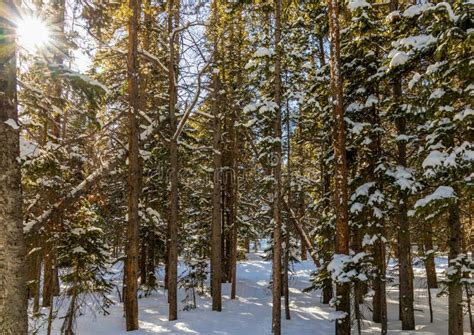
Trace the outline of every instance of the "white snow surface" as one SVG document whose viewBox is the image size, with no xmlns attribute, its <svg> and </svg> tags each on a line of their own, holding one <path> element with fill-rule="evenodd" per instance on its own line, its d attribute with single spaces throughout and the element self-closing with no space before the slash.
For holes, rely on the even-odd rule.
<svg viewBox="0 0 474 335">
<path fill-rule="evenodd" d="M 348 8 L 352 11 L 354 11 L 359 8 L 367 8 L 372 6 L 366 1 L 364 0 L 349 0 L 348 4 Z"/>
<path fill-rule="evenodd" d="M 390 62 L 389 67 L 394 67 L 405 64 L 409 59 L 410 57 L 408 54 L 402 51 L 399 51 L 395 53 Z"/>
<path fill-rule="evenodd" d="M 11 118 L 6 121 L 3 122 L 15 130 L 19 129 L 19 125 L 17 123 L 14 119 Z"/>
<path fill-rule="evenodd" d="M 455 193 L 453 188 L 449 186 L 439 186 L 435 191 L 435 192 L 421 199 L 416 202 L 414 207 L 416 208 L 425 206 L 431 202 L 436 200 L 440 200 L 452 198 L 456 198 Z"/>
<path fill-rule="evenodd" d="M 230 284 L 223 284 L 223 308 L 221 313 L 211 311 L 211 300 L 209 296 L 197 296 L 197 309 L 183 312 L 181 300 L 184 296 L 184 290 L 179 289 L 178 321 L 168 321 L 168 308 L 166 300 L 166 294 L 162 288 L 150 296 L 139 298 L 139 330 L 133 332 L 134 335 L 166 334 L 185 335 L 271 335 L 271 315 L 272 303 L 271 290 L 268 285 L 271 274 L 271 262 L 262 259 L 262 252 L 248 254 L 248 259 L 238 263 L 238 271 L 237 300 L 230 300 Z M 282 300 L 282 335 L 304 335 L 308 334 L 323 335 L 334 334 L 335 322 L 329 320 L 342 316 L 332 308 L 321 303 L 321 294 L 319 290 L 306 293 L 301 290 L 309 286 L 310 273 L 316 268 L 311 261 L 304 261 L 294 265 L 294 272 L 290 279 L 290 296 L 291 320 L 285 320 Z M 387 285 L 388 321 L 388 334 L 421 335 L 447 334 L 448 317 L 447 310 L 447 297 L 437 297 L 438 290 L 432 289 L 434 323 L 430 325 L 427 293 L 425 287 L 426 280 L 423 265 L 415 260 L 414 266 L 415 280 L 415 309 L 416 331 L 401 331 L 401 323 L 398 319 L 398 281 L 394 275 L 395 281 Z M 84 314 L 78 318 L 76 333 L 82 335 L 125 335 L 130 333 L 125 331 L 125 320 L 123 316 L 123 305 L 119 302 L 116 289 L 110 297 L 116 302 L 109 309 L 110 315 L 95 314 L 87 307 L 82 310 Z M 361 306 L 363 334 L 380 334 L 380 325 L 370 321 L 371 297 Z M 440 273 L 449 267 L 446 257 L 436 257 L 437 269 Z M 63 317 L 67 309 L 67 299 L 58 298 L 55 305 L 61 304 L 58 317 Z M 63 319 L 55 319 L 52 334 L 59 334 Z M 396 261 L 391 260 L 387 271 L 394 271 L 397 267 Z M 464 334 L 468 334 L 468 318 L 465 317 Z M 157 271 L 161 284 L 163 279 L 163 268 Z M 46 334 L 46 322 L 37 334 Z M 181 263 L 178 274 L 186 269 Z M 44 308 L 40 311 L 47 315 L 48 309 Z M 121 279 L 117 277 L 116 284 L 120 285 Z"/>
</svg>

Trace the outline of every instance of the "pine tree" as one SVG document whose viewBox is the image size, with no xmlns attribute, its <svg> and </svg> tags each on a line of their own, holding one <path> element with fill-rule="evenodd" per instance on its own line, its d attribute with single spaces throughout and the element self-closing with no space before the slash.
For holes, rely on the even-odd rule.
<svg viewBox="0 0 474 335">
<path fill-rule="evenodd" d="M 6 334 L 27 334 L 28 327 L 25 264 L 25 246 L 22 223 L 22 202 L 21 181 L 19 160 L 20 152 L 20 132 L 18 122 L 16 87 L 16 49 L 14 28 L 12 24 L 12 13 L 16 13 L 14 1 L 5 1 L 0 6 L 0 148 L 0 168 L 2 172 L 2 180 L 0 188 L 1 210 L 0 218 L 2 233 L 0 239 L 0 276 L 1 280 L 0 291 L 0 332 Z"/>
</svg>

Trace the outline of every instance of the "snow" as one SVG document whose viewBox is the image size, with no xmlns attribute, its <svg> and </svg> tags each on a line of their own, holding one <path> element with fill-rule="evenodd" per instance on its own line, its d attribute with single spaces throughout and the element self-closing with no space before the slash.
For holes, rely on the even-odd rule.
<svg viewBox="0 0 474 335">
<path fill-rule="evenodd" d="M 370 8 L 371 6 L 367 1 L 363 0 L 349 0 L 348 7 L 351 11 L 354 11 L 360 8 Z"/>
<path fill-rule="evenodd" d="M 19 140 L 20 150 L 20 158 L 25 160 L 28 159 L 36 157 L 40 154 L 40 149 L 39 149 L 37 144 L 31 141 L 27 140 L 22 136 L 20 136 L 20 142 Z"/>
<path fill-rule="evenodd" d="M 453 188 L 448 186 L 439 186 L 435 191 L 435 192 L 421 199 L 416 202 L 414 207 L 416 208 L 423 207 L 429 204 L 430 202 L 438 200 L 448 199 L 452 198 L 456 198 L 455 193 Z"/>
<path fill-rule="evenodd" d="M 352 127 L 348 127 L 348 131 L 353 134 L 357 135 L 361 133 L 364 128 L 364 127 L 369 125 L 368 123 L 364 123 L 356 122 L 352 121 L 350 118 L 346 117 L 343 119 L 349 124 L 347 125 Z"/>
<path fill-rule="evenodd" d="M 357 214 L 361 212 L 364 206 L 363 204 L 359 202 L 356 202 L 351 205 L 350 210 L 351 213 Z"/>
<path fill-rule="evenodd" d="M 395 183 L 399 186 L 401 190 L 409 190 L 413 192 L 417 191 L 417 189 L 421 186 L 415 179 L 413 175 L 414 170 L 399 165 L 394 168 L 396 169 L 391 170 L 387 170 L 386 174 L 394 178 L 395 179 Z"/>
<path fill-rule="evenodd" d="M 391 68 L 405 64 L 409 59 L 410 58 L 408 54 L 402 51 L 399 51 L 395 53 L 395 54 L 392 58 L 389 65 Z"/>
<path fill-rule="evenodd" d="M 430 95 L 429 100 L 435 99 L 439 99 L 440 98 L 445 94 L 445 91 L 443 89 L 437 88 L 435 89 L 434 89 Z"/>
<path fill-rule="evenodd" d="M 422 168 L 433 167 L 442 166 L 447 156 L 447 154 L 443 152 L 441 152 L 437 150 L 432 150 L 429 154 L 425 159 L 422 164 Z"/>
<path fill-rule="evenodd" d="M 410 37 L 403 38 L 393 44 L 396 47 L 400 46 L 409 47 L 416 50 L 421 50 L 425 48 L 427 46 L 431 44 L 436 42 L 438 40 L 434 37 L 435 36 L 422 34 L 423 35 L 408 36 Z"/>
<path fill-rule="evenodd" d="M 87 252 L 83 247 L 79 246 L 77 247 L 76 247 L 73 249 L 72 250 L 73 255 L 75 253 L 87 253 Z"/>
<path fill-rule="evenodd" d="M 274 55 L 274 51 L 264 47 L 259 47 L 256 51 L 254 55 L 256 57 L 263 57 L 270 56 Z"/>
<path fill-rule="evenodd" d="M 340 320 L 341 320 L 347 317 L 348 314 L 346 312 L 340 311 L 334 311 L 329 314 L 329 320 L 333 321 Z"/>
<path fill-rule="evenodd" d="M 469 105 L 454 116 L 454 120 L 457 120 L 462 121 L 468 116 L 472 116 L 474 115 L 474 111 L 471 107 L 470 105 Z"/>
<path fill-rule="evenodd" d="M 203 296 L 197 295 L 197 310 L 182 311 L 183 306 L 184 290 L 179 290 L 178 321 L 168 321 L 168 307 L 165 291 L 161 288 L 150 295 L 139 299 L 139 330 L 132 332 L 138 335 L 163 334 L 184 335 L 188 334 L 207 335 L 215 334 L 226 335 L 271 335 L 271 290 L 268 285 L 271 274 L 271 262 L 262 260 L 263 252 L 247 253 L 247 260 L 238 263 L 237 300 L 229 300 L 230 284 L 223 284 L 223 310 L 219 313 L 211 311 L 211 299 L 207 294 Z M 327 305 L 321 304 L 321 290 L 304 293 L 303 289 L 309 286 L 310 275 L 315 265 L 309 260 L 294 265 L 294 272 L 290 279 L 290 298 L 291 320 L 282 319 L 282 334 L 294 335 L 313 334 L 334 334 L 334 322 L 330 321 L 339 319 L 343 315 Z M 415 281 L 414 285 L 416 330 L 405 334 L 416 335 L 426 335 L 447 334 L 448 315 L 446 296 L 437 297 L 438 289 L 432 289 L 434 323 L 430 323 L 429 318 L 428 298 L 425 287 L 426 283 L 426 276 L 422 262 L 415 259 L 414 266 Z M 110 314 L 106 316 L 92 312 L 86 305 L 77 321 L 77 334 L 86 335 L 126 335 L 122 303 L 118 302 L 117 290 L 109 297 L 116 303 L 109 308 Z M 388 331 L 389 335 L 402 334 L 401 323 L 397 318 L 398 312 L 398 285 L 397 274 L 392 272 L 399 268 L 396 260 L 391 259 L 388 265 L 388 271 L 394 275 L 394 282 L 387 282 Z M 360 305 L 363 318 L 362 327 L 362 334 L 380 334 L 380 324 L 370 321 L 371 298 L 370 293 L 364 304 Z M 53 334 L 58 334 L 63 321 L 62 317 L 67 311 L 67 299 L 57 298 L 55 307 L 60 306 L 59 317 L 53 324 Z M 435 257 L 438 275 L 449 268 L 447 257 Z M 352 262 L 356 263 L 366 254 L 360 253 L 352 256 Z M 37 334 L 43 335 L 47 334 L 45 322 Z M 163 268 L 157 270 L 158 279 L 163 280 Z M 465 334 L 469 334 L 468 318 L 465 317 Z M 121 278 L 115 275 L 115 283 L 120 285 Z M 43 308 L 40 312 L 47 316 L 48 308 Z M 363 280 L 365 275 L 359 274 L 356 278 Z M 183 264 L 180 264 L 179 274 L 184 270 Z M 38 327 L 46 319 L 42 319 L 36 323 Z M 113 272 L 120 272 L 119 263 Z M 260 248 L 266 248 L 265 242 Z"/>
<path fill-rule="evenodd" d="M 443 7 L 445 7 L 445 8 L 447 12 L 449 17 L 452 21 L 456 21 L 459 17 L 460 16 L 455 15 L 450 4 L 446 2 L 440 2 L 434 7 L 435 9 Z"/>
<path fill-rule="evenodd" d="M 351 200 L 355 200 L 357 197 L 362 196 L 368 196 L 370 188 L 374 186 L 375 184 L 375 182 L 368 182 L 358 187 L 354 193 L 351 197 Z"/>
<path fill-rule="evenodd" d="M 89 85 L 97 87 L 104 91 L 105 94 L 109 95 L 112 93 L 111 92 L 108 87 L 94 79 L 93 79 L 86 75 L 82 73 L 76 72 L 69 70 L 70 71 L 64 74 L 66 76 L 79 78 L 80 79 Z"/>
<path fill-rule="evenodd" d="M 433 5 L 432 3 L 428 2 L 420 5 L 413 5 L 409 7 L 404 11 L 402 15 L 405 17 L 413 17 L 421 14 L 426 10 L 432 7 Z"/>
<path fill-rule="evenodd" d="M 421 79 L 421 75 L 419 73 L 415 72 L 412 78 L 409 82 L 408 85 L 409 89 L 412 89 L 417 82 Z"/>
<path fill-rule="evenodd" d="M 6 124 L 15 130 L 18 130 L 19 129 L 19 125 L 17 123 L 14 119 L 9 118 L 7 121 L 4 121 L 5 125 Z"/>
</svg>

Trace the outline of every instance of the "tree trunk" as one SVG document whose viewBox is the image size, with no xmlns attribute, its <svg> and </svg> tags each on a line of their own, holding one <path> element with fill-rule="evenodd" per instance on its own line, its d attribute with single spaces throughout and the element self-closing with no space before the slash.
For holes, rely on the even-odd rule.
<svg viewBox="0 0 474 335">
<path fill-rule="evenodd" d="M 343 79 L 341 75 L 340 44 L 339 19 L 339 4 L 337 0 L 329 0 L 329 14 L 330 58 L 331 88 L 333 96 L 334 142 L 334 152 L 336 169 L 335 174 L 335 190 L 334 194 L 335 198 L 336 226 L 336 254 L 349 255 L 349 240 L 348 207 L 347 172 L 346 150 L 345 143 L 345 131 L 343 101 Z M 350 284 L 346 284 L 336 283 L 336 295 L 340 298 L 335 310 L 342 312 L 346 316 L 336 321 L 336 335 L 349 335 L 351 330 L 350 313 Z"/>
<path fill-rule="evenodd" d="M 168 79 L 169 83 L 169 117 L 171 134 L 170 151 L 170 216 L 168 226 L 168 232 L 169 236 L 168 245 L 168 276 L 167 280 L 168 288 L 169 316 L 169 321 L 177 320 L 177 275 L 178 253 L 177 243 L 178 225 L 178 177 L 179 173 L 178 158 L 178 150 L 177 139 L 172 138 L 177 129 L 176 114 L 177 95 L 176 82 L 176 70 L 177 62 L 175 52 L 175 48 L 177 41 L 177 35 L 172 33 L 175 25 L 176 9 L 176 5 L 174 0 L 168 1 L 168 23 L 169 45 Z"/>
<path fill-rule="evenodd" d="M 155 237 L 152 231 L 149 235 L 148 237 L 147 258 L 147 266 L 146 264 L 147 272 L 147 282 L 148 286 L 152 289 L 156 287 L 155 265 Z"/>
<path fill-rule="evenodd" d="M 285 316 L 286 320 L 290 320 L 291 318 L 290 310 L 289 289 L 289 250 L 290 238 L 289 229 L 287 229 L 285 241 L 284 267 L 283 272 L 283 282 L 284 298 L 285 312 Z"/>
<path fill-rule="evenodd" d="M 449 310 L 448 314 L 449 316 L 448 331 L 450 335 L 463 335 L 463 305 L 462 298 L 463 294 L 462 289 L 462 285 L 459 281 L 460 277 L 456 281 L 449 283 L 448 290 L 448 304 Z M 456 259 L 462 252 L 461 246 L 462 244 L 462 229 L 459 210 L 459 204 L 457 203 L 450 205 L 448 216 L 448 244 L 449 252 L 448 257 L 450 262 Z"/>
<path fill-rule="evenodd" d="M 140 271 L 140 285 L 144 286 L 147 285 L 147 267 L 146 269 L 147 263 L 147 243 L 146 238 L 143 237 L 141 242 L 140 251 L 139 265 Z"/>
<path fill-rule="evenodd" d="M 52 300 L 53 294 L 52 295 L 54 275 L 53 274 L 53 266 L 52 245 L 51 240 L 50 242 L 51 237 L 47 237 L 44 245 L 43 270 L 43 281 L 42 304 L 43 307 L 48 307 L 52 304 Z M 48 233 L 47 236 L 51 236 Z"/>
<path fill-rule="evenodd" d="M 138 47 L 138 35 L 139 4 L 138 0 L 129 0 L 130 15 L 128 25 L 128 49 L 127 66 L 129 104 L 128 119 L 129 143 L 128 158 L 129 162 L 128 171 L 128 214 L 127 237 L 126 254 L 127 258 L 125 271 L 127 276 L 124 278 L 125 296 L 125 307 L 126 327 L 127 331 L 138 330 L 138 310 L 137 291 L 138 269 L 139 247 L 139 214 L 140 180 L 139 145 L 139 137 L 137 115 L 139 112 L 139 88 L 138 77 L 139 75 L 137 51 Z"/>
<path fill-rule="evenodd" d="M 273 222 L 274 226 L 273 235 L 273 250 L 272 273 L 273 284 L 272 287 L 272 298 L 273 302 L 272 309 L 272 331 L 274 335 L 280 335 L 281 333 L 281 258 L 282 249 L 281 236 L 281 140 L 281 62 L 282 46 L 280 45 L 281 39 L 281 15 L 282 5 L 281 0 L 275 0 L 275 47 L 276 51 L 275 60 L 275 71 L 274 84 L 275 102 L 277 107 L 275 111 L 274 136 L 277 139 L 274 144 L 273 155 L 273 176 L 274 180 L 273 191 Z"/>
<path fill-rule="evenodd" d="M 11 17 L 0 17 L 0 50 L 3 50 L 0 54 L 0 170 L 2 174 L 0 178 L 0 265 L 0 334 L 27 334 L 28 321 L 27 312 L 27 294 L 25 259 L 25 245 L 23 233 L 21 179 L 19 158 L 19 131 L 16 126 L 18 119 L 16 96 L 16 65 L 14 28 L 11 24 Z M 7 13 L 14 13 L 14 5 L 12 0 L 4 0 L 0 7 L 0 15 Z"/>
<path fill-rule="evenodd" d="M 425 266 L 427 277 L 428 288 L 438 288 L 436 271 L 435 264 L 435 257 L 433 241 L 433 229 L 431 221 L 425 221 L 423 230 L 422 234 L 423 236 L 423 243 L 425 259 Z"/>
<path fill-rule="evenodd" d="M 238 177 L 238 169 L 237 158 L 238 154 L 236 129 L 235 124 L 237 121 L 237 111 L 235 107 L 235 103 L 234 101 L 230 124 L 229 134 L 230 138 L 230 172 L 228 176 L 231 185 L 230 190 L 230 202 L 229 206 L 232 234 L 232 238 L 231 269 L 231 299 L 236 299 L 237 263 L 237 251 L 238 241 L 237 218 L 238 184 L 237 185 Z"/>
<path fill-rule="evenodd" d="M 213 100 L 212 104 L 213 120 L 213 145 L 214 161 L 213 184 L 212 203 L 213 203 L 211 235 L 211 281 L 212 303 L 212 310 L 217 311 L 222 311 L 221 285 L 222 277 L 222 254 L 223 250 L 222 246 L 223 240 L 222 240 L 221 191 L 221 170 L 222 166 L 221 129 L 221 120 L 219 108 L 219 75 L 217 71 L 213 72 Z M 214 1 L 213 8 L 214 23 L 217 24 L 218 20 L 218 14 L 217 1 Z M 214 43 L 214 60 L 217 66 L 218 54 L 217 37 Z"/>
<path fill-rule="evenodd" d="M 411 256 L 411 238 L 409 229 L 408 208 L 408 197 L 405 190 L 400 190 L 399 193 L 398 222 L 398 246 L 399 264 L 400 300 L 400 318 L 402 322 L 402 330 L 415 330 L 414 310 L 413 275 Z M 397 141 L 398 154 L 397 165 L 407 168 L 406 146 L 406 142 L 402 141 Z M 406 120 L 404 116 L 399 116 L 395 121 L 397 129 L 397 133 L 402 136 L 406 131 Z M 401 80 L 397 78 L 393 88 L 394 99 L 397 103 L 402 95 Z"/>
</svg>

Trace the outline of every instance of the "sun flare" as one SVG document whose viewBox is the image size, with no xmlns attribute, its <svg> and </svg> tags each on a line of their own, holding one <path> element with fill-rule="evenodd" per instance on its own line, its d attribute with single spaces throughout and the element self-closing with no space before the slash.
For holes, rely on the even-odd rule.
<svg viewBox="0 0 474 335">
<path fill-rule="evenodd" d="M 51 37 L 51 33 L 46 22 L 35 16 L 31 16 L 22 18 L 17 24 L 17 29 L 16 31 L 18 40 L 18 44 L 28 50 L 33 51 L 45 47 L 50 43 Z"/>
</svg>

